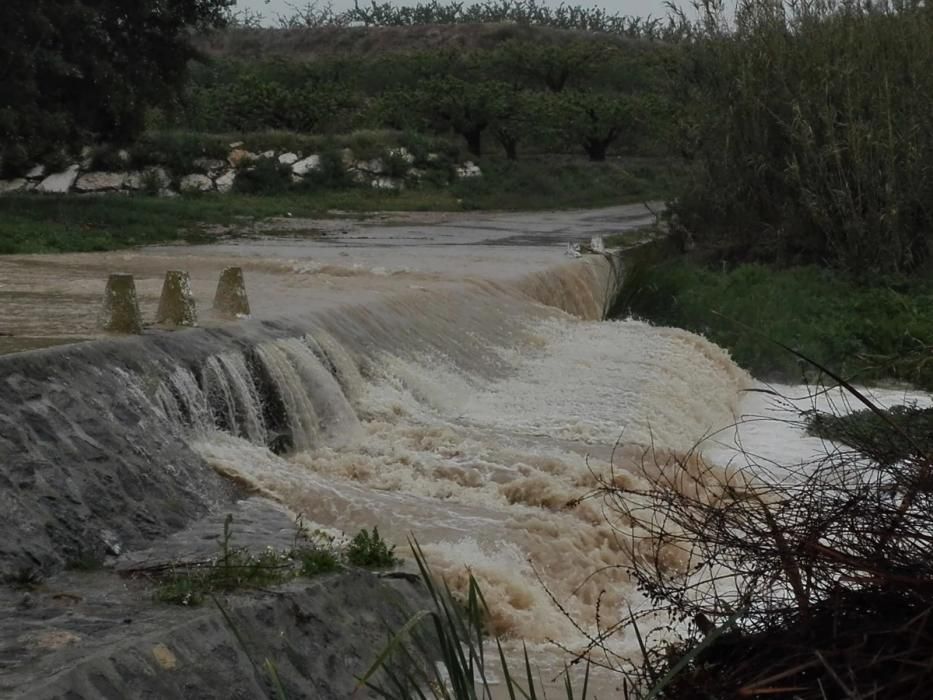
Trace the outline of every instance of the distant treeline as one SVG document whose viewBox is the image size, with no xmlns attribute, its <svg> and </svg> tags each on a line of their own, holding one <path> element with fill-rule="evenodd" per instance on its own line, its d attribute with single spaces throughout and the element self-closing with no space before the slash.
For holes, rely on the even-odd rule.
<svg viewBox="0 0 933 700">
<path fill-rule="evenodd" d="M 563 2 L 553 6 L 533 0 L 486 0 L 474 3 L 429 1 L 407 5 L 371 0 L 367 3 L 355 0 L 353 9 L 337 12 L 329 2 L 289 3 L 289 11 L 268 17 L 257 11 L 245 10 L 230 10 L 229 23 L 235 26 L 255 27 L 272 23 L 286 29 L 360 25 L 368 27 L 502 23 L 507 23 L 604 33 L 633 37 L 669 39 L 680 35 L 684 27 L 677 17 L 653 18 L 632 17 L 594 6 L 574 5 Z"/>
<path fill-rule="evenodd" d="M 582 39 L 561 44 L 510 41 L 493 50 L 464 52 L 459 50 L 396 52 L 364 58 L 338 57 L 306 62 L 279 60 L 264 62 L 217 60 L 195 68 L 183 99 L 165 117 L 164 125 L 205 132 L 252 132 L 272 129 L 318 133 L 344 133 L 361 129 L 388 129 L 436 134 L 451 133 L 463 138 L 467 149 L 478 157 L 494 143 L 509 159 L 516 159 L 522 149 L 545 150 L 582 149 L 593 160 L 603 160 L 612 145 L 628 152 L 654 152 L 668 140 L 673 108 L 664 88 L 664 52 L 661 47 L 613 44 Z"/>
</svg>

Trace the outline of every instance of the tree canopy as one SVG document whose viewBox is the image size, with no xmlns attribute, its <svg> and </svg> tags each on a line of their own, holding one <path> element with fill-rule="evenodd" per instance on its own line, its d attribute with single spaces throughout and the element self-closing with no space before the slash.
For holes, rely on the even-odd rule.
<svg viewBox="0 0 933 700">
<path fill-rule="evenodd" d="M 0 4 L 0 141 L 3 145 L 3 170 L 9 173 L 37 158 L 56 153 L 70 145 L 93 138 L 128 139 L 140 132 L 146 107 L 171 97 L 182 87 L 189 60 L 196 54 L 189 42 L 190 30 L 222 24 L 234 0 L 7 0 Z"/>
</svg>

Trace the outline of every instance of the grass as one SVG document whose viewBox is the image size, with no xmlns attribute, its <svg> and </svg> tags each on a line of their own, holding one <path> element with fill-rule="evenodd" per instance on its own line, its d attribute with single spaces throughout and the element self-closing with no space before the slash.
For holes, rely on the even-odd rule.
<svg viewBox="0 0 933 700">
<path fill-rule="evenodd" d="M 455 198 L 449 192 L 409 191 L 400 193 L 348 190 L 305 194 L 289 193 L 266 196 L 222 195 L 193 195 L 167 199 L 144 196 L 64 197 L 27 195 L 0 197 L 0 254 L 79 252 L 101 251 L 176 241 L 203 242 L 210 239 L 203 226 L 243 224 L 272 217 L 310 217 L 323 215 L 331 209 L 351 212 L 449 210 L 458 208 Z"/>
<path fill-rule="evenodd" d="M 773 340 L 791 347 L 835 371 L 862 383 L 885 380 L 907 381 L 926 389 L 933 389 L 933 362 L 929 361 L 933 344 L 933 284 L 925 280 L 901 281 L 862 287 L 840 272 L 809 266 L 780 269 L 758 264 L 740 265 L 731 269 L 716 270 L 685 258 L 663 259 L 663 252 L 643 255 L 631 263 L 614 314 L 631 314 L 657 324 L 679 327 L 702 334 L 729 351 L 737 363 L 761 378 L 793 382 L 812 377 L 812 371 Z"/>
<path fill-rule="evenodd" d="M 282 584 L 299 577 L 309 578 L 341 570 L 346 564 L 367 568 L 390 568 L 401 562 L 394 556 L 394 548 L 381 538 L 376 528 L 370 533 L 364 529 L 355 536 L 344 550 L 335 545 L 333 537 L 319 531 L 308 532 L 301 518 L 298 519 L 294 546 L 283 549 L 267 548 L 257 553 L 246 548 L 233 546 L 233 518 L 228 514 L 225 523 L 218 556 L 207 560 L 175 563 L 137 570 L 133 573 L 150 577 L 156 581 L 155 600 L 162 602 L 183 605 L 198 605 L 216 594 L 257 589 Z"/>
<path fill-rule="evenodd" d="M 670 196 L 682 176 L 682 167 L 676 161 L 643 159 L 616 159 L 601 163 L 588 162 L 576 157 L 549 156 L 529 156 L 515 162 L 493 157 L 482 160 L 483 177 L 459 181 L 451 189 L 462 201 L 464 209 L 485 209 L 502 210 L 580 208 L 608 206 L 666 198 Z"/>
</svg>

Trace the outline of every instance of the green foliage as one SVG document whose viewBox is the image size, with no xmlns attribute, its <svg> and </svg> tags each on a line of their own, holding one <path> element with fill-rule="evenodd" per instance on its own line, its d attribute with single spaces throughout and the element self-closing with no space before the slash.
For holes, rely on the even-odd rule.
<svg viewBox="0 0 933 700">
<path fill-rule="evenodd" d="M 195 161 L 202 158 L 225 160 L 229 152 L 229 140 L 225 136 L 182 131 L 169 131 L 165 132 L 148 132 L 142 135 L 127 149 L 130 155 L 130 166 L 138 170 L 150 166 L 161 166 L 174 173 L 187 174 L 196 170 Z"/>
<path fill-rule="evenodd" d="M 311 577 L 340 570 L 341 565 L 339 557 L 331 548 L 316 546 L 301 549 L 297 552 L 297 556 L 299 563 L 299 575 L 306 577 Z"/>
<path fill-rule="evenodd" d="M 812 374 L 812 369 L 771 341 L 779 341 L 843 375 L 861 381 L 899 379 L 933 389 L 933 364 L 926 361 L 933 346 L 933 288 L 926 282 L 902 283 L 895 286 L 858 286 L 842 274 L 814 267 L 799 267 L 782 270 L 756 264 L 741 265 L 733 269 L 718 271 L 681 259 L 656 261 L 648 258 L 629 265 L 616 313 L 633 315 L 661 325 L 677 326 L 702 334 L 729 351 L 737 363 L 761 377 L 795 382 Z"/>
<path fill-rule="evenodd" d="M 294 545 L 290 548 L 279 550 L 269 547 L 258 553 L 233 545 L 233 518 L 230 514 L 226 517 L 218 556 L 205 561 L 179 562 L 167 567 L 139 571 L 159 580 L 155 598 L 163 602 L 185 605 L 196 605 L 215 594 L 247 590 L 285 583 L 298 576 L 311 577 L 335 572 L 342 568 L 344 557 L 350 564 L 372 568 L 392 567 L 400 561 L 394 557 L 394 546 L 389 546 L 380 536 L 376 528 L 370 533 L 364 529 L 356 535 L 343 553 L 335 546 L 333 537 L 319 531 L 308 532 L 300 515 L 297 521 Z"/>
<path fill-rule="evenodd" d="M 230 80 L 210 86 L 194 86 L 188 98 L 188 127 L 199 130 L 246 132 L 273 129 L 303 132 L 327 132 L 344 126 L 357 106 L 353 95 L 341 86 L 318 84 L 293 70 L 284 70 L 282 76 L 253 67 L 243 66 Z"/>
<path fill-rule="evenodd" d="M 870 456 L 886 466 L 893 465 L 912 456 L 918 451 L 927 455 L 933 454 L 933 408 L 920 408 L 915 405 L 901 405 L 885 410 L 886 421 L 869 408 L 842 415 L 835 413 L 813 411 L 807 414 L 807 430 L 810 434 L 850 446 L 862 454 Z M 888 421 L 893 422 L 899 430 L 895 432 Z M 905 434 L 910 440 L 904 439 Z"/>
<path fill-rule="evenodd" d="M 706 2 L 689 44 L 684 46 L 674 93 L 683 101 L 681 147 L 699 165 L 696 179 L 680 196 L 674 208 L 676 226 L 690 231 L 697 242 L 722 249 L 729 258 L 834 265 L 864 279 L 879 274 L 915 271 L 930 257 L 933 226 L 933 171 L 929 165 L 933 156 L 933 5 L 917 2 L 841 2 L 778 4 L 765 0 L 741 0 L 731 29 L 719 3 Z"/>
<path fill-rule="evenodd" d="M 194 53 L 189 43 L 189 30 L 221 23 L 229 0 L 140 0 L 136 2 L 73 0 L 64 3 L 53 0 L 0 3 L 0 65 L 0 138 L 5 175 L 15 174 L 24 160 L 32 162 L 91 138 L 126 140 L 140 132 L 147 106 L 171 100 L 178 92 Z"/>
<path fill-rule="evenodd" d="M 464 209 L 520 210 L 525 209 L 594 207 L 666 198 L 673 191 L 681 175 L 675 170 L 668 168 L 666 163 L 647 161 L 639 167 L 641 175 L 635 175 L 623 161 L 591 162 L 557 156 L 535 156 L 515 161 L 488 159 L 481 160 L 482 177 L 458 180 L 450 186 L 451 192 L 461 200 Z"/>
<path fill-rule="evenodd" d="M 250 166 L 239 170 L 234 180 L 233 189 L 236 193 L 257 195 L 266 194 L 274 194 L 284 192 L 292 187 L 291 168 L 280 163 L 275 159 L 261 158 Z"/>
<path fill-rule="evenodd" d="M 399 561 L 394 554 L 395 546 L 387 543 L 380 535 L 374 526 L 371 532 L 363 529 L 352 539 L 347 548 L 346 553 L 347 561 L 352 565 L 370 568 L 383 568 L 395 566 Z"/>
</svg>

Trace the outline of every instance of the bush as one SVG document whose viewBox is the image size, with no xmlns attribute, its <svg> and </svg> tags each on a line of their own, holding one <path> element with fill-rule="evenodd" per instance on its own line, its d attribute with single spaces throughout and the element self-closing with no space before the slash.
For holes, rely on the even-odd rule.
<svg viewBox="0 0 933 700">
<path fill-rule="evenodd" d="M 351 541 L 346 550 L 346 556 L 349 563 L 357 566 L 369 568 L 385 568 L 395 566 L 399 561 L 395 555 L 395 545 L 389 545 L 379 534 L 377 528 L 374 526 L 371 533 L 365 529 L 361 530 Z"/>
<path fill-rule="evenodd" d="M 894 379 L 912 382 L 921 387 L 933 388 L 933 367 L 925 360 L 933 347 L 933 288 L 922 282 L 901 286 L 859 286 L 840 273 L 811 266 L 777 270 L 760 264 L 741 265 L 731 269 L 714 270 L 686 259 L 667 260 L 663 250 L 658 259 L 629 260 L 615 315 L 632 314 L 657 324 L 681 327 L 704 335 L 730 352 L 737 363 L 760 377 L 795 382 L 814 373 L 813 369 L 773 342 L 777 341 L 834 370 L 859 381 Z"/>
<path fill-rule="evenodd" d="M 176 174 L 186 174 L 195 171 L 195 161 L 201 158 L 225 160 L 229 153 L 229 139 L 224 136 L 180 131 L 152 132 L 142 135 L 129 149 L 131 166 L 136 169 L 143 169 L 149 166 L 161 166 Z"/>
<path fill-rule="evenodd" d="M 233 191 L 242 194 L 275 194 L 283 192 L 292 187 L 291 173 L 291 167 L 280 163 L 275 159 L 261 158 L 252 165 L 238 171 L 233 184 Z"/>
</svg>

